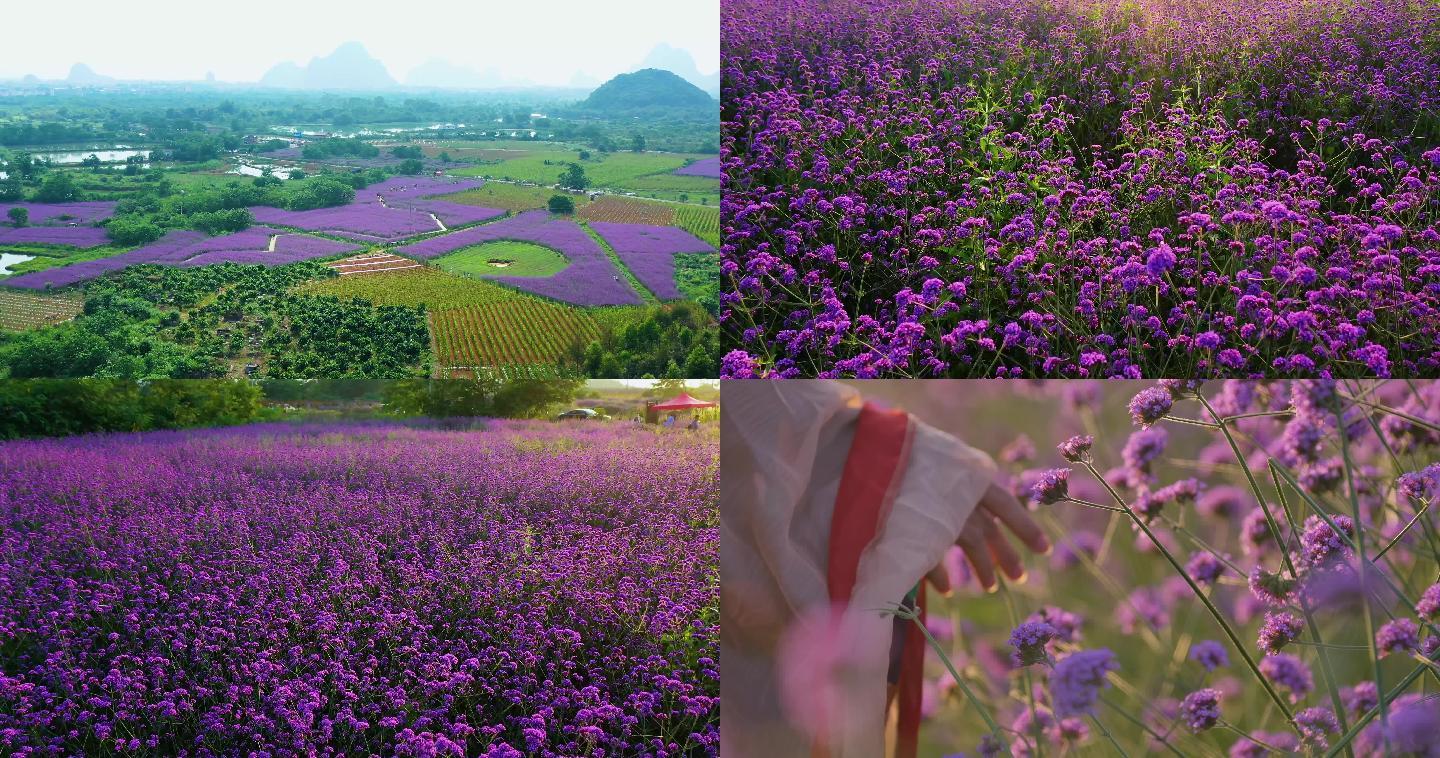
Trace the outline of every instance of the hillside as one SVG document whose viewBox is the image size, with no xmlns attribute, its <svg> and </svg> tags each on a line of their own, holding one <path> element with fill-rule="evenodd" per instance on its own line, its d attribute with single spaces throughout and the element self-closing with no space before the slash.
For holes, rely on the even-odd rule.
<svg viewBox="0 0 1440 758">
<path fill-rule="evenodd" d="M 613 114 L 652 110 L 708 111 L 717 107 L 716 101 L 703 91 L 676 74 L 658 69 L 644 69 L 631 73 L 618 75 L 592 92 L 582 105 L 585 109 L 601 113 Z"/>
</svg>

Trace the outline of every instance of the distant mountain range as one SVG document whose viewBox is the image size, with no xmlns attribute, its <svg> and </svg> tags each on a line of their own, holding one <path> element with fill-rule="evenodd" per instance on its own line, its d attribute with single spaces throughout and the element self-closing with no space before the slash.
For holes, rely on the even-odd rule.
<svg viewBox="0 0 1440 758">
<path fill-rule="evenodd" d="M 375 91 L 401 87 L 433 89 L 484 90 L 512 87 L 536 87 L 535 82 L 503 74 L 500 68 L 492 66 L 479 70 L 440 58 L 434 58 L 416 67 L 400 82 L 358 42 L 346 42 L 326 56 L 317 56 L 304 66 L 290 60 L 274 65 L 257 82 L 259 86 L 303 90 Z M 652 69 L 666 71 L 712 97 L 719 97 L 719 73 L 701 74 L 690 52 L 662 43 L 651 50 L 642 62 L 632 68 L 630 74 Z M 80 86 L 101 86 L 118 83 L 118 79 L 100 74 L 84 63 L 75 63 L 63 83 Z M 566 86 L 576 89 L 590 89 L 602 84 L 601 80 L 584 71 L 576 71 Z M 39 78 L 29 74 L 22 81 L 32 84 L 42 83 Z M 204 81 L 211 84 L 217 83 L 213 73 L 208 71 Z"/>
<path fill-rule="evenodd" d="M 271 68 L 258 82 L 262 86 L 295 89 L 365 90 L 388 89 L 398 84 L 381 62 L 371 56 L 359 42 L 346 42 L 327 56 L 313 58 L 307 66 L 302 67 L 292 62 L 281 63 Z"/>
</svg>

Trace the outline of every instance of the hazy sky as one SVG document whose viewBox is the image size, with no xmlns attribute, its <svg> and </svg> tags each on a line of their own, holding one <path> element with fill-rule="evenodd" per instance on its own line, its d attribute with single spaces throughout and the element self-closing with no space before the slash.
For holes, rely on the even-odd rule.
<svg viewBox="0 0 1440 758">
<path fill-rule="evenodd" d="M 273 64 L 289 60 L 303 65 L 347 41 L 359 41 L 401 82 L 414 67 L 433 57 L 481 70 L 497 66 L 503 75 L 544 84 L 565 84 L 578 70 L 601 80 L 630 69 L 661 41 L 692 53 L 702 74 L 719 69 L 719 0 L 427 0 L 420 2 L 253 0 L 223 4 L 191 0 L 57 0 L 7 3 L 2 15 L 6 31 L 0 56 L 0 79 L 33 74 L 45 78 L 64 78 L 73 63 L 84 62 L 101 74 L 124 79 L 201 80 L 209 70 L 221 81 L 255 81 Z"/>
</svg>

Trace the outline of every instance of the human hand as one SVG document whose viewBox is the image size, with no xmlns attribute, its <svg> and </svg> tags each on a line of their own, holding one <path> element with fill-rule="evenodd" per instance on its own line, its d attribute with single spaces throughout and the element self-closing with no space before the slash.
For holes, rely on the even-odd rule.
<svg viewBox="0 0 1440 758">
<path fill-rule="evenodd" d="M 1051 546 L 1049 540 L 1021 503 L 1008 491 L 992 483 L 982 496 L 978 504 L 964 525 L 956 543 L 962 549 L 980 584 L 989 593 L 997 590 L 996 565 L 1010 579 L 1021 582 L 1026 574 L 1021 556 L 999 528 L 1000 522 L 1030 550 L 1039 554 L 1049 553 Z M 932 585 L 942 593 L 949 593 L 951 588 L 949 573 L 942 562 L 926 575 Z"/>
</svg>

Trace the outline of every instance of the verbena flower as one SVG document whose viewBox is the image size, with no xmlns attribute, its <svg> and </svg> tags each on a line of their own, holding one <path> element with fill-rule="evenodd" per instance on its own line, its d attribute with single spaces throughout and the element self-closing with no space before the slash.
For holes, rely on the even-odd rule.
<svg viewBox="0 0 1440 758">
<path fill-rule="evenodd" d="M 1313 689 L 1313 679 L 1310 669 L 1297 657 L 1284 653 L 1268 655 L 1259 662 L 1260 672 L 1278 686 L 1289 691 L 1292 702 L 1297 702 Z"/>
<path fill-rule="evenodd" d="M 1228 654 L 1223 644 L 1213 640 L 1200 640 L 1193 645 L 1189 653 L 1189 659 L 1197 662 L 1208 672 L 1228 665 Z"/>
<path fill-rule="evenodd" d="M 1042 504 L 1051 504 L 1062 501 L 1068 497 L 1068 478 L 1071 473 L 1070 469 L 1050 469 L 1042 474 L 1032 487 L 1031 493 L 1033 499 Z"/>
<path fill-rule="evenodd" d="M 1440 583 L 1436 583 L 1427 588 L 1416 603 L 1416 609 L 1422 618 L 1433 621 L 1440 617 Z"/>
<path fill-rule="evenodd" d="M 1186 565 L 1186 572 L 1199 584 L 1203 586 L 1210 586 L 1224 574 L 1226 566 L 1217 556 L 1208 552 L 1197 552 L 1191 556 Z"/>
<path fill-rule="evenodd" d="M 1191 730 L 1200 731 L 1213 727 L 1220 720 L 1220 692 L 1212 688 L 1205 688 L 1190 693 L 1183 700 L 1181 704 L 1181 718 Z"/>
<path fill-rule="evenodd" d="M 1267 612 L 1262 626 L 1258 635 L 1257 644 L 1260 649 L 1267 653 L 1276 653 L 1288 644 L 1298 639 L 1304 626 L 1298 617 L 1288 612 Z"/>
<path fill-rule="evenodd" d="M 1131 417 L 1135 424 L 1144 427 L 1149 427 L 1169 414 L 1173 406 L 1174 400 L 1170 391 L 1163 387 L 1155 386 L 1141 391 L 1134 396 L 1128 406 Z"/>
<path fill-rule="evenodd" d="M 1295 723 L 1299 728 L 1304 744 L 1317 748 L 1323 749 L 1328 747 L 1328 735 L 1339 731 L 1339 723 L 1333 711 L 1324 707 L 1317 706 L 1304 709 L 1295 714 Z"/>
<path fill-rule="evenodd" d="M 1108 686 L 1105 675 L 1119 669 L 1118 663 L 1113 653 L 1107 649 L 1094 649 L 1074 652 L 1060 659 L 1052 668 L 1049 675 L 1049 684 L 1053 706 L 1056 714 L 1062 717 L 1087 715 L 1092 712 L 1102 689 Z"/>
<path fill-rule="evenodd" d="M 1401 617 L 1392 620 L 1382 625 L 1375 633 L 1375 644 L 1380 657 L 1399 652 L 1411 652 L 1417 649 L 1419 645 L 1419 628 L 1412 619 Z"/>
<path fill-rule="evenodd" d="M 1057 636 L 1057 630 L 1051 625 L 1043 621 L 1025 621 L 1012 631 L 1009 641 L 1014 650 L 1012 657 L 1017 666 L 1027 666 L 1047 660 L 1046 644 Z"/>
<path fill-rule="evenodd" d="M 1089 461 L 1089 453 L 1094 443 L 1093 435 L 1078 435 L 1071 437 L 1059 445 L 1058 449 L 1062 457 L 1066 460 L 1073 463 L 1083 463 Z"/>
</svg>

